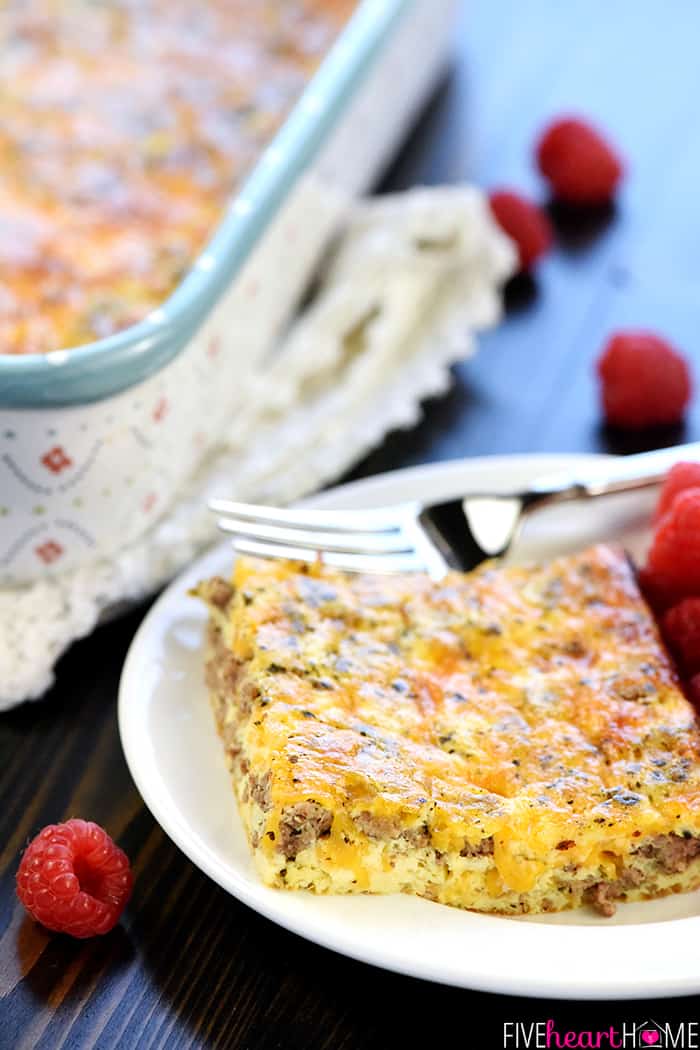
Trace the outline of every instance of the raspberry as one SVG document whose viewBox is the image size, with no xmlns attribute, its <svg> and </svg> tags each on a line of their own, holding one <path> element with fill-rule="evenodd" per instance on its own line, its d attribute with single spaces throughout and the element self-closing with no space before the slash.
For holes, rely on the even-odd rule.
<svg viewBox="0 0 700 1050">
<path fill-rule="evenodd" d="M 656 521 L 660 520 L 670 509 L 678 493 L 686 489 L 700 486 L 700 462 L 678 462 L 670 470 L 663 484 L 655 514 Z"/>
<path fill-rule="evenodd" d="M 99 825 L 78 819 L 72 819 L 64 823 L 45 827 L 26 848 L 17 871 L 16 882 L 18 898 L 32 916 L 50 930 L 69 934 L 79 939 L 109 932 L 116 924 L 131 894 L 133 878 L 127 857 Z"/>
<path fill-rule="evenodd" d="M 500 227 L 516 244 L 519 255 L 520 271 L 529 271 L 536 261 L 549 250 L 552 240 L 551 226 L 547 217 L 539 207 L 521 195 L 508 191 L 502 190 L 492 192 L 489 197 L 489 203 L 492 213 Z"/>
<path fill-rule="evenodd" d="M 685 691 L 688 698 L 696 707 L 700 708 L 700 674 L 694 674 L 685 684 Z"/>
<path fill-rule="evenodd" d="M 685 595 L 678 590 L 678 585 L 672 585 L 665 576 L 657 572 L 653 572 L 647 567 L 643 567 L 638 572 L 638 582 L 643 595 L 652 610 L 657 617 L 681 600 Z"/>
<path fill-rule="evenodd" d="M 538 167 L 550 184 L 555 197 L 572 204 L 587 205 L 604 203 L 611 199 L 623 173 L 623 165 L 615 152 L 598 131 L 585 121 L 575 118 L 559 119 L 547 127 L 536 146 L 536 156 Z"/>
<path fill-rule="evenodd" d="M 700 672 L 700 597 L 688 597 L 670 609 L 663 615 L 662 626 L 663 632 L 669 647 L 676 657 L 683 671 L 691 675 Z"/>
<path fill-rule="evenodd" d="M 691 395 L 691 380 L 688 366 L 684 358 L 666 341 L 649 332 L 632 330 L 616 333 L 609 339 L 597 364 L 597 371 L 600 378 L 603 408 L 607 421 L 612 424 L 633 429 L 654 425 L 675 423 L 681 420 Z"/>
<path fill-rule="evenodd" d="M 700 594 L 700 489 L 691 488 L 677 494 L 671 508 L 659 523 L 648 556 L 647 569 L 652 579 L 656 579 L 668 593 L 674 592 L 678 599 Z"/>
</svg>

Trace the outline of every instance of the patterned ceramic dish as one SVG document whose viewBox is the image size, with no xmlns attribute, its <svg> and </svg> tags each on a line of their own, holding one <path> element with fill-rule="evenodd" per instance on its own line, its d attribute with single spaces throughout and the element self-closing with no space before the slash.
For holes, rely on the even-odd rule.
<svg viewBox="0 0 700 1050">
<path fill-rule="evenodd" d="M 246 387 L 246 379 L 269 351 L 342 215 L 345 203 L 368 187 L 396 148 L 445 64 L 456 0 L 364 0 L 231 204 L 216 233 L 175 292 L 142 322 L 92 344 L 42 355 L 0 356 L 0 584 L 17 584 L 107 555 L 142 533 L 166 508 L 190 473 L 213 446 Z"/>
</svg>

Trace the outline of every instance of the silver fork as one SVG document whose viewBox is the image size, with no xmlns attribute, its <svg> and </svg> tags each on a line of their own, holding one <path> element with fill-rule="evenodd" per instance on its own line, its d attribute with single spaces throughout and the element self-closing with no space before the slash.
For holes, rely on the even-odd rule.
<svg viewBox="0 0 700 1050">
<path fill-rule="evenodd" d="M 242 553 L 269 558 L 315 561 L 321 555 L 323 562 L 341 570 L 368 573 L 426 572 L 438 580 L 451 568 L 469 570 L 486 559 L 504 556 L 513 544 L 525 518 L 539 508 L 564 501 L 589 498 L 639 489 L 660 483 L 672 465 L 679 460 L 700 460 L 700 442 L 607 461 L 596 467 L 570 473 L 549 474 L 534 481 L 526 490 L 508 493 L 474 493 L 458 499 L 427 505 L 417 501 L 370 509 L 332 510 L 269 507 L 216 498 L 211 500 L 208 507 L 219 515 L 218 528 L 234 537 L 234 547 Z"/>
</svg>

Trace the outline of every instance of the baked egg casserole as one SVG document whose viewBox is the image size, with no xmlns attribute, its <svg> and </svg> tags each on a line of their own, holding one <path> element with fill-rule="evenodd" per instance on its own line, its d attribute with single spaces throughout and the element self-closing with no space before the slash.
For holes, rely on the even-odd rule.
<svg viewBox="0 0 700 1050">
<path fill-rule="evenodd" d="M 109 336 L 143 319 L 172 293 L 214 231 L 229 201 L 289 113 L 356 6 L 354 0 L 182 0 L 25 0 L 0 5 L 0 354 L 44 353 L 85 344 Z"/>
<path fill-rule="evenodd" d="M 327 893 L 408 893 L 462 908 L 509 914 L 551 912 L 587 904 L 610 916 L 617 902 L 645 899 L 700 887 L 700 732 L 623 550 L 603 545 L 538 566 L 502 567 L 488 563 L 469 574 L 452 573 L 438 583 L 417 574 L 393 577 L 348 575 L 317 565 L 238 558 L 231 582 L 215 577 L 195 589 L 210 609 L 205 675 L 248 839 L 261 877 L 270 886 Z"/>
</svg>

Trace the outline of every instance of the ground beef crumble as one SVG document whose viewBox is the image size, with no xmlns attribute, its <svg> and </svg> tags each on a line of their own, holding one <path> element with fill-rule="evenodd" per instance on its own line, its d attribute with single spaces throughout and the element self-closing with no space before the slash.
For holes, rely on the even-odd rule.
<svg viewBox="0 0 700 1050">
<path fill-rule="evenodd" d="M 271 789 L 271 774 L 268 770 L 264 775 L 259 776 L 254 774 L 250 774 L 250 798 L 264 811 L 268 811 L 272 805 L 270 787 Z"/>
<path fill-rule="evenodd" d="M 493 837 L 489 836 L 476 844 L 465 842 L 460 852 L 461 857 L 469 858 L 493 855 L 494 845 Z"/>
<path fill-rule="evenodd" d="M 232 585 L 219 575 L 200 582 L 197 588 L 197 593 L 200 598 L 208 604 L 222 610 L 227 607 L 233 595 L 234 591 Z"/>
<path fill-rule="evenodd" d="M 692 836 L 686 837 L 672 833 L 667 835 L 658 835 L 643 843 L 634 851 L 633 855 L 654 860 L 658 866 L 659 871 L 667 874 L 680 873 L 686 870 L 691 862 L 700 856 L 700 839 Z M 586 888 L 584 897 L 600 914 L 609 917 L 615 913 L 617 901 L 623 900 L 628 889 L 641 885 L 647 875 L 632 864 L 623 870 L 619 878 L 615 880 L 596 882 Z"/>
<path fill-rule="evenodd" d="M 700 839 L 696 837 L 686 837 L 672 833 L 668 835 L 658 835 L 638 847 L 635 852 L 643 857 L 655 859 L 663 870 L 668 873 L 679 873 L 685 870 L 693 859 L 700 856 Z"/>
<path fill-rule="evenodd" d="M 402 829 L 400 818 L 377 815 L 367 811 L 361 811 L 353 817 L 354 823 L 362 833 L 373 839 L 384 840 L 404 840 L 415 848 L 425 847 L 430 844 L 430 832 L 428 826 L 424 823 L 416 827 Z"/>
<path fill-rule="evenodd" d="M 279 848 L 288 860 L 293 860 L 302 851 L 315 843 L 318 839 L 329 833 L 332 825 L 332 812 L 314 801 L 307 801 L 285 807 L 281 816 L 279 828 Z"/>
</svg>

